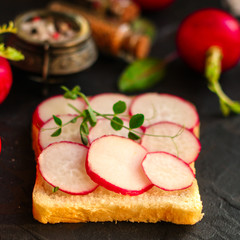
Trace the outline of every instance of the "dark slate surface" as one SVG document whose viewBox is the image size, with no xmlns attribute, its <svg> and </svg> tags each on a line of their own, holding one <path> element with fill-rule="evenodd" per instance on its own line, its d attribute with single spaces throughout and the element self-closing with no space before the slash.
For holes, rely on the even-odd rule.
<svg viewBox="0 0 240 240">
<path fill-rule="evenodd" d="M 202 221 L 194 226 L 180 226 L 169 223 L 148 224 L 123 222 L 118 224 L 112 223 L 65 224 L 45 225 L 39 223 L 33 219 L 31 209 L 31 194 L 35 178 L 35 165 L 33 152 L 31 148 L 30 128 L 32 111 L 44 98 L 41 94 L 41 85 L 34 82 L 29 81 L 25 75 L 14 69 L 14 83 L 10 94 L 6 101 L 0 106 L 0 132 L 3 148 L 0 158 L 0 240 L 29 239 L 37 239 L 41 240 L 52 239 L 147 239 L 184 239 L 188 240 L 205 239 L 240 239 L 240 177 L 239 173 L 240 163 L 240 116 L 235 116 L 228 118 L 223 118 L 219 111 L 217 98 L 207 90 L 204 78 L 190 69 L 181 60 L 177 60 L 169 66 L 167 75 L 164 81 L 156 86 L 151 91 L 165 92 L 175 94 L 190 100 L 197 106 L 201 121 L 201 135 L 202 151 L 196 164 L 197 170 L 197 177 L 203 202 L 205 215 Z M 153 20 L 158 28 L 158 34 L 151 55 L 160 58 L 175 50 L 174 41 L 174 33 L 181 20 L 193 10 L 209 6 L 220 7 L 220 1 L 194 0 L 177 0 L 172 6 L 161 12 L 144 14 Z M 103 92 L 117 92 L 116 81 L 119 75 L 126 65 L 123 61 L 104 56 L 100 56 L 98 60 L 92 68 L 67 79 L 66 85 L 71 88 L 76 84 L 80 84 L 84 92 L 88 95 L 92 95 Z M 44 7 L 48 1 L 44 0 L 35 2 L 29 0 L 15 1 L 1 1 L 0 24 L 12 19 L 19 13 L 28 9 Z M 224 90 L 235 99 L 240 99 L 240 64 L 233 69 L 223 74 L 221 80 Z M 58 85 L 49 87 L 49 96 L 56 94 L 61 92 Z"/>
</svg>

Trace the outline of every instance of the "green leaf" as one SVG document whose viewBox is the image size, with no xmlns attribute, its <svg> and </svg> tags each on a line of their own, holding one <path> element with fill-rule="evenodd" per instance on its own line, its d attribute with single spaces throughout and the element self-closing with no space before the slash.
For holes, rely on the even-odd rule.
<svg viewBox="0 0 240 240">
<path fill-rule="evenodd" d="M 123 101 L 120 101 L 116 102 L 113 106 L 113 110 L 115 114 L 119 114 L 123 113 L 126 109 L 126 103 Z"/>
<path fill-rule="evenodd" d="M 142 91 L 152 87 L 164 77 L 165 69 L 165 63 L 162 61 L 155 59 L 148 58 L 146 59 L 138 60 L 134 62 L 125 69 L 123 73 L 122 73 L 118 82 L 118 87 L 121 91 L 126 92 Z"/>
<path fill-rule="evenodd" d="M 73 124 L 77 122 L 78 117 L 73 118 L 70 122 L 70 123 L 74 123 Z"/>
<path fill-rule="evenodd" d="M 82 133 L 83 134 L 80 133 L 82 143 L 87 146 L 88 144 L 88 137 L 86 135 Z"/>
<path fill-rule="evenodd" d="M 86 114 L 88 119 L 91 126 L 94 127 L 96 124 L 97 120 L 96 116 L 91 107 L 88 107 L 87 111 L 86 109 Z"/>
<path fill-rule="evenodd" d="M 53 116 L 54 122 L 59 126 L 61 127 L 62 125 L 62 120 L 61 119 L 54 115 Z"/>
<path fill-rule="evenodd" d="M 70 91 L 66 92 L 65 91 L 64 96 L 65 98 L 74 100 L 77 99 L 78 96 Z"/>
<path fill-rule="evenodd" d="M 5 24 L 1 26 L 0 27 L 0 34 L 5 33 L 16 33 L 17 31 L 16 27 L 15 27 L 13 22 L 11 20 L 8 25 L 6 24 Z"/>
<path fill-rule="evenodd" d="M 130 120 L 129 125 L 130 129 L 138 128 L 141 127 L 144 121 L 144 115 L 142 114 L 136 114 L 132 116 Z"/>
<path fill-rule="evenodd" d="M 54 187 L 52 190 L 53 193 L 57 192 L 59 189 L 59 187 Z"/>
<path fill-rule="evenodd" d="M 122 129 L 123 125 L 123 120 L 117 117 L 113 117 L 111 121 L 111 125 L 114 130 L 118 131 Z"/>
<path fill-rule="evenodd" d="M 80 86 L 76 85 L 78 86 L 76 86 L 71 90 L 66 87 L 67 86 L 61 86 L 61 88 L 65 91 L 64 96 L 65 98 L 74 100 L 78 98 L 78 93 L 79 93 L 81 89 L 80 90 Z"/>
<path fill-rule="evenodd" d="M 5 47 L 4 44 L 0 44 L 0 56 L 6 58 L 10 60 L 18 61 L 20 60 L 24 60 L 24 55 L 22 53 L 15 49 L 11 47 Z"/>
<path fill-rule="evenodd" d="M 56 137 L 60 135 L 62 131 L 62 129 L 61 128 L 57 129 L 52 135 L 51 133 L 51 137 Z"/>
<path fill-rule="evenodd" d="M 72 92 L 76 94 L 81 91 L 81 90 L 80 86 L 76 85 L 72 90 Z"/>
<path fill-rule="evenodd" d="M 139 136 L 132 132 L 129 132 L 128 134 L 128 138 L 133 140 L 137 140 L 140 139 L 140 136 Z"/>
<path fill-rule="evenodd" d="M 131 29 L 135 32 L 141 34 L 147 35 L 151 40 L 155 40 L 154 39 L 156 35 L 156 28 L 154 24 L 150 21 L 144 18 L 139 18 L 133 21 L 132 21 L 131 25 Z"/>
<path fill-rule="evenodd" d="M 89 129 L 87 123 L 84 121 L 83 121 L 80 126 L 80 132 L 85 135 L 88 135 L 89 133 Z"/>
<path fill-rule="evenodd" d="M 81 116 L 81 117 L 86 118 L 87 118 L 87 110 L 86 109 L 82 111 Z"/>
</svg>

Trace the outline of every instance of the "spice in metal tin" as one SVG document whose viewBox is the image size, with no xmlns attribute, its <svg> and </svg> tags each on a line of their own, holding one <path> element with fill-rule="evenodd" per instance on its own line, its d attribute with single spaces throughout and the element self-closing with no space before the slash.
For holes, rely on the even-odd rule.
<svg viewBox="0 0 240 240">
<path fill-rule="evenodd" d="M 45 9 L 41 10 L 35 10 L 28 12 L 26 12 L 16 17 L 15 22 L 18 31 L 17 35 L 11 35 L 8 39 L 8 45 L 14 47 L 22 52 L 25 57 L 25 61 L 13 62 L 13 65 L 25 71 L 28 73 L 28 77 L 36 81 L 48 83 L 55 83 L 64 80 L 63 75 L 76 73 L 88 68 L 94 63 L 98 55 L 96 49 L 94 42 L 91 36 L 91 31 L 88 22 L 83 16 L 64 13 L 58 13 Z"/>
<path fill-rule="evenodd" d="M 20 31 L 22 31 L 29 35 L 30 38 L 41 41 L 46 41 L 50 43 L 57 42 L 67 41 L 71 39 L 75 36 L 76 36 L 76 32 L 70 22 L 67 22 L 66 20 L 54 18 L 53 16 L 44 17 L 38 16 L 36 16 L 23 23 L 20 26 Z"/>
<path fill-rule="evenodd" d="M 130 24 L 124 23 L 118 23 L 109 21 L 108 18 L 103 18 L 96 15 L 92 12 L 87 11 L 81 8 L 71 4 L 60 2 L 52 2 L 48 7 L 53 11 L 60 12 L 64 12 L 78 14 L 83 16 L 87 19 L 90 24 L 92 32 L 92 35 L 98 48 L 103 52 L 115 56 L 120 57 L 128 61 L 145 58 L 148 54 L 150 49 L 151 41 L 147 35 L 143 35 L 138 33 L 134 33 L 131 29 Z"/>
</svg>

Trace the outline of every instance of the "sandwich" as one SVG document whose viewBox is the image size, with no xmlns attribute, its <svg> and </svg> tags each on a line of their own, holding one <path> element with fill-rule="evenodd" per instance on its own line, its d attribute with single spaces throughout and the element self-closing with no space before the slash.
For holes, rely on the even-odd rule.
<svg viewBox="0 0 240 240">
<path fill-rule="evenodd" d="M 41 223 L 56 223 L 65 222 L 69 223 L 86 222 L 122 221 L 154 223 L 160 221 L 165 221 L 177 224 L 195 224 L 203 218 L 202 203 L 197 182 L 195 176 L 196 172 L 194 164 L 198 157 L 201 146 L 199 140 L 199 116 L 193 104 L 179 97 L 167 94 L 147 93 L 132 97 L 114 93 L 107 93 L 97 95 L 87 99 L 83 98 L 69 99 L 59 96 L 51 97 L 40 103 L 33 114 L 32 131 L 32 143 L 36 158 L 36 180 L 32 195 L 33 203 L 33 217 Z M 95 114 L 91 119 L 88 111 Z"/>
</svg>

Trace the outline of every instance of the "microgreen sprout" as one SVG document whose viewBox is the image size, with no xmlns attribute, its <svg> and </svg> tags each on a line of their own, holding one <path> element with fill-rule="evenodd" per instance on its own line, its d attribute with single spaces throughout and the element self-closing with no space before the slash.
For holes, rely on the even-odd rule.
<svg viewBox="0 0 240 240">
<path fill-rule="evenodd" d="M 57 192 L 59 189 L 59 187 L 54 187 L 52 190 L 53 193 Z"/>
<path fill-rule="evenodd" d="M 63 125 L 61 119 L 54 115 L 53 116 L 54 121 L 58 127 L 50 129 L 56 129 L 56 131 L 50 136 L 55 137 L 60 135 L 63 127 L 71 123 L 75 123 L 78 118 L 82 118 L 82 122 L 80 125 L 79 130 L 81 138 L 83 144 L 88 145 L 89 125 L 93 127 L 97 124 L 97 117 L 102 117 L 110 121 L 110 125 L 114 130 L 118 131 L 124 128 L 128 130 L 128 138 L 133 139 L 131 140 L 136 140 L 140 139 L 143 134 L 148 136 L 157 137 L 166 137 L 171 139 L 177 150 L 177 156 L 178 154 L 178 149 L 174 139 L 175 138 L 181 135 L 184 130 L 183 126 L 176 134 L 172 136 L 162 135 L 156 135 L 144 133 L 136 130 L 142 126 L 144 122 L 144 115 L 140 113 L 131 116 L 129 123 L 129 126 L 125 126 L 123 120 L 118 116 L 123 113 L 124 113 L 127 107 L 125 101 L 120 101 L 116 102 L 113 106 L 113 114 L 102 114 L 94 110 L 91 106 L 87 98 L 83 92 L 82 94 L 80 87 L 76 86 L 71 90 L 64 86 L 62 88 L 65 92 L 63 97 L 74 100 L 80 97 L 85 101 L 87 107 L 84 111 L 79 111 L 76 107 L 69 103 L 68 106 L 75 110 L 78 115 L 69 121 L 64 124 Z"/>
</svg>

